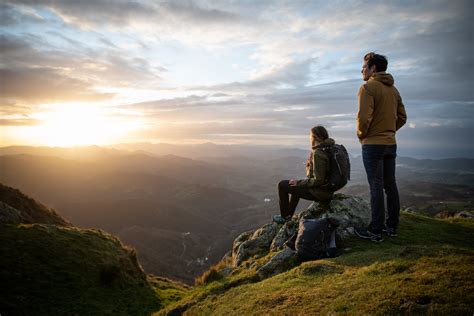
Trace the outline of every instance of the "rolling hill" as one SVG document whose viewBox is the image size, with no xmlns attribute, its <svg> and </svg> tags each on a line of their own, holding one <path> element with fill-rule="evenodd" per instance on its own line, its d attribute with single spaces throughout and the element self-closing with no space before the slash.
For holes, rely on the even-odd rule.
<svg viewBox="0 0 474 316">
<path fill-rule="evenodd" d="M 0 184 L 0 252 L 0 281 L 3 290 L 0 299 L 0 314 L 8 315 L 146 315 L 181 297 L 186 290 L 185 286 L 165 279 L 146 275 L 139 264 L 134 250 L 126 247 L 115 237 L 100 230 L 82 229 L 73 226 L 62 218 L 55 212 L 15 189 Z M 4 215 L 14 210 L 19 217 L 8 217 Z"/>
</svg>

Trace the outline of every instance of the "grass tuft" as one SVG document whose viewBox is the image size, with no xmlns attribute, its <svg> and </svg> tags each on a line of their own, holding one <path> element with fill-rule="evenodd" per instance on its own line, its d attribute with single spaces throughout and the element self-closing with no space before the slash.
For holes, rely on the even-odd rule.
<svg viewBox="0 0 474 316">
<path fill-rule="evenodd" d="M 200 277 L 196 278 L 195 283 L 197 285 L 201 285 L 216 281 L 222 279 L 224 276 L 220 273 L 218 271 L 215 267 L 211 267 L 208 271 L 204 272 Z"/>
</svg>

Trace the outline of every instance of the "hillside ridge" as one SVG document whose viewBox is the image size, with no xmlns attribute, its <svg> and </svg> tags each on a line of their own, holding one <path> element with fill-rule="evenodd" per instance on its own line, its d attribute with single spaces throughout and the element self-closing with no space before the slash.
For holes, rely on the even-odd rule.
<svg viewBox="0 0 474 316">
<path fill-rule="evenodd" d="M 0 297 L 0 314 L 11 315 L 147 315 L 182 297 L 187 287 L 182 284 L 165 279 L 145 274 L 139 263 L 134 249 L 124 246 L 118 238 L 101 230 L 79 228 L 66 221 L 54 211 L 37 202 L 20 191 L 0 184 L 0 283 L 5 290 Z"/>
</svg>

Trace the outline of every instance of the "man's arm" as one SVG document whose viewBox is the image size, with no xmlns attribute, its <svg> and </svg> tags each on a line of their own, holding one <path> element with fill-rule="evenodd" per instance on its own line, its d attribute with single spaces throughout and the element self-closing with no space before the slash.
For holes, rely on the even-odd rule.
<svg viewBox="0 0 474 316">
<path fill-rule="evenodd" d="M 367 135 L 371 122 L 373 118 L 374 104 L 374 99 L 372 95 L 370 95 L 365 86 L 367 85 L 362 85 L 358 93 L 358 104 L 357 123 L 356 121 L 357 129 L 357 134 L 358 138 L 362 141 Z"/>
<path fill-rule="evenodd" d="M 407 120 L 407 116 L 404 105 L 402 101 L 402 99 L 400 95 L 397 90 L 398 96 L 397 116 L 396 126 L 396 130 L 398 130 L 405 124 Z"/>
</svg>

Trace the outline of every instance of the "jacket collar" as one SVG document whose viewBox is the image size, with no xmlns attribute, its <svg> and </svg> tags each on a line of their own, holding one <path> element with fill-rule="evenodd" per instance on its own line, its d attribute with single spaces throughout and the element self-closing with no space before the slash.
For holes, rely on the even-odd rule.
<svg viewBox="0 0 474 316">
<path fill-rule="evenodd" d="M 334 145 L 335 143 L 334 139 L 330 138 L 325 139 L 324 141 L 317 145 L 312 147 L 313 151 L 314 150 L 320 147 L 324 147 Z"/>
</svg>

